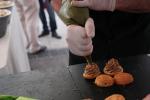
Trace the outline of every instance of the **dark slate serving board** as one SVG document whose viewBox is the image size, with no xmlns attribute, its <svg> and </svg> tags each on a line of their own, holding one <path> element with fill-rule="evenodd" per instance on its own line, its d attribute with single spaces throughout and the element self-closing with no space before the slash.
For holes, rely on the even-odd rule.
<svg viewBox="0 0 150 100">
<path fill-rule="evenodd" d="M 124 87 L 122 86 L 115 86 L 108 88 L 100 88 L 96 86 L 95 87 L 94 80 L 88 81 L 90 80 L 86 80 L 82 77 L 83 69 L 84 64 L 75 65 L 71 66 L 69 66 L 69 70 L 76 85 L 79 90 L 80 90 L 82 98 L 91 98 L 94 100 L 103 100 L 108 96 L 115 93 L 119 93 L 125 96 L 126 98 L 126 100 L 142 100 L 143 97 L 149 93 L 150 93 L 150 57 L 149 57 L 146 55 L 141 55 L 143 56 L 138 56 L 122 58 L 119 59 L 120 64 L 123 66 L 125 72 L 127 72 L 131 73 L 134 77 L 134 83 L 133 83 L 129 85 Z M 100 67 L 101 71 L 102 71 L 103 68 L 106 61 L 102 60 L 104 61 L 99 61 L 98 63 Z"/>
</svg>

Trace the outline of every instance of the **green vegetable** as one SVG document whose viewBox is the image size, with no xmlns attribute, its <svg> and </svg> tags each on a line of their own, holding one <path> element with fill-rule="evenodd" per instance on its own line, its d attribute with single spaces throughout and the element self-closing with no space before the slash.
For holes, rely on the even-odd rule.
<svg viewBox="0 0 150 100">
<path fill-rule="evenodd" d="M 36 100 L 38 99 L 34 99 L 25 97 L 19 97 L 15 100 Z"/>
<path fill-rule="evenodd" d="M 22 96 L 19 97 L 6 95 L 0 95 L 0 100 L 36 100 L 38 99 L 34 99 L 25 97 L 20 97 Z"/>
<path fill-rule="evenodd" d="M 78 25 L 84 26 L 86 21 L 89 17 L 89 12 L 88 8 L 83 8 L 75 7 L 71 5 L 71 0 L 63 0 L 62 2 L 62 6 L 61 7 L 58 15 L 59 15 L 63 22 L 67 25 L 73 24 Z"/>
<path fill-rule="evenodd" d="M 18 97 L 12 96 L 4 95 L 0 95 L 0 100 L 16 100 L 17 98 Z"/>
</svg>

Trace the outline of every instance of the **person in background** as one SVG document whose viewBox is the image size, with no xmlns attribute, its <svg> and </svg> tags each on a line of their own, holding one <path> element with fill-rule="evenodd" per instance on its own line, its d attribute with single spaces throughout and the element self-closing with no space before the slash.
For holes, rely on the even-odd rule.
<svg viewBox="0 0 150 100">
<path fill-rule="evenodd" d="M 38 16 L 39 8 L 38 1 L 36 0 L 14 0 L 18 11 L 20 16 L 20 18 L 24 31 L 28 45 L 27 44 L 28 53 L 33 54 L 35 54 L 43 51 L 46 50 L 46 46 L 41 45 L 41 44 L 38 39 Z"/>
<path fill-rule="evenodd" d="M 58 35 L 56 31 L 57 27 L 57 24 L 56 23 L 54 11 L 51 5 L 49 0 L 39 0 L 40 8 L 40 15 L 39 13 L 40 17 L 41 20 L 43 25 L 43 29 L 42 34 L 39 35 L 39 37 L 43 37 L 44 36 L 49 35 L 49 31 L 50 31 L 48 26 L 47 23 L 46 17 L 45 14 L 44 9 L 46 9 L 48 13 L 50 22 L 49 21 L 49 25 L 51 29 L 52 38 L 53 37 L 57 39 L 61 39 L 61 36 Z"/>
</svg>

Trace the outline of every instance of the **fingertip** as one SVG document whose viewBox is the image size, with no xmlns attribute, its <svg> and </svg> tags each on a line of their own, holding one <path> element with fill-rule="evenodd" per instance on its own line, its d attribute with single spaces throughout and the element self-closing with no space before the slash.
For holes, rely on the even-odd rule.
<svg viewBox="0 0 150 100">
<path fill-rule="evenodd" d="M 87 36 L 93 38 L 95 35 L 95 29 L 94 20 L 92 18 L 88 18 L 86 22 L 85 27 L 87 34 Z"/>
<path fill-rule="evenodd" d="M 91 45 L 89 50 L 83 52 L 85 53 L 84 56 L 88 56 L 88 55 L 92 54 L 93 50 L 93 45 Z"/>
<path fill-rule="evenodd" d="M 89 16 L 88 21 L 94 22 L 94 20 L 90 17 Z"/>
<path fill-rule="evenodd" d="M 73 6 L 74 5 L 74 1 L 72 0 L 70 4 Z"/>
</svg>

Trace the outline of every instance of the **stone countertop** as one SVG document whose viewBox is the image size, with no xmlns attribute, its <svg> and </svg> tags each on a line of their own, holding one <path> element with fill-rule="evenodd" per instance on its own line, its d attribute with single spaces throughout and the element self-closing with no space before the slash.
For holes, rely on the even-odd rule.
<svg viewBox="0 0 150 100">
<path fill-rule="evenodd" d="M 150 93 L 150 80 L 149 76 L 150 70 L 150 57 L 147 55 L 139 55 L 141 56 L 136 56 L 120 58 L 118 59 L 120 63 L 124 70 L 124 72 L 127 72 L 132 74 L 134 78 L 134 82 L 133 83 L 126 86 L 121 86 L 113 85 L 112 87 L 106 88 L 102 88 L 98 87 L 94 84 L 94 80 L 88 81 L 81 77 L 84 70 L 83 69 L 83 65 L 76 65 L 70 66 L 69 70 L 70 70 L 71 75 L 76 85 L 81 93 L 82 98 L 87 98 L 85 97 L 91 98 L 94 100 L 103 100 L 107 97 L 113 94 L 114 94 L 118 93 L 123 95 L 126 99 L 127 100 L 142 100 L 146 95 Z M 106 62 L 107 62 L 105 59 L 100 61 L 99 60 L 98 64 L 100 67 L 100 71 L 103 72 L 103 68 L 104 68 Z"/>
<path fill-rule="evenodd" d="M 83 78 L 82 76 L 83 68 L 83 64 L 75 65 L 67 67 L 63 66 L 59 66 L 61 67 L 65 67 L 66 68 L 62 68 L 60 74 L 59 71 L 54 71 L 56 72 L 50 71 L 45 72 L 41 71 L 34 71 L 16 74 L 17 75 L 12 75 L 0 76 L 0 94 L 12 95 L 19 96 L 25 96 L 42 100 L 81 100 L 84 98 L 91 98 L 94 100 L 102 100 L 113 93 L 120 93 L 124 95 L 127 99 L 128 100 L 141 100 L 146 94 L 150 93 L 150 84 L 149 86 L 150 81 L 149 77 L 150 69 L 149 64 L 150 66 L 150 57 L 146 55 L 142 56 L 139 56 L 123 58 L 119 59 L 120 63 L 124 68 L 125 71 L 132 73 L 135 79 L 134 83 L 128 86 L 124 87 L 120 87 L 114 86 L 110 88 L 99 88 L 94 85 L 92 81 L 88 81 Z M 99 61 L 101 72 L 105 63 L 105 61 Z"/>
</svg>

